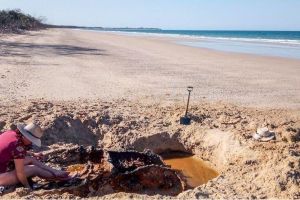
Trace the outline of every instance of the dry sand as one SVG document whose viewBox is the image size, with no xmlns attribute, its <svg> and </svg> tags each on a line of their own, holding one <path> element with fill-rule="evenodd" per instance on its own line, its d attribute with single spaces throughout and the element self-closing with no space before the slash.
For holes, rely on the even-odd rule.
<svg viewBox="0 0 300 200">
<path fill-rule="evenodd" d="M 195 87 L 193 97 L 197 99 L 219 100 L 252 106 L 283 107 L 293 107 L 300 108 L 300 60 L 231 53 L 226 53 L 197 48 L 178 45 L 175 38 L 122 36 L 117 34 L 57 29 L 24 35 L 12 36 L 1 39 L 0 66 L 0 99 L 22 99 L 42 98 L 53 100 L 73 100 L 79 98 L 87 98 L 91 99 L 100 98 L 106 100 L 122 97 L 127 98 L 139 98 L 143 96 L 150 96 L 173 100 L 177 99 L 182 100 L 186 85 L 191 85 Z"/>
<path fill-rule="evenodd" d="M 220 52 L 183 46 L 174 43 L 174 38 L 142 37 L 125 36 L 113 34 L 57 29 L 31 33 L 27 35 L 7 36 L 1 38 L 0 83 L 0 131 L 12 128 L 19 122 L 37 121 L 45 130 L 43 151 L 54 149 L 68 144 L 97 145 L 106 149 L 134 149 L 138 150 L 151 149 L 157 153 L 172 150 L 190 152 L 207 161 L 220 172 L 220 176 L 206 184 L 179 194 L 179 198 L 300 198 L 299 186 L 300 182 L 300 78 L 300 61 L 297 60 Z M 191 104 L 192 126 L 181 126 L 178 121 L 184 110 L 183 97 L 186 93 L 185 88 L 188 84 L 195 87 Z M 39 191 L 31 193 L 19 188 L 14 192 L 5 195 L 4 198 L 74 198 L 74 195 L 50 193 Z M 276 133 L 276 140 L 265 143 L 254 141 L 252 135 L 258 127 L 267 126 Z M 108 199 L 117 198 L 169 198 L 159 195 L 151 196 L 136 194 L 116 193 L 103 196 Z"/>
</svg>

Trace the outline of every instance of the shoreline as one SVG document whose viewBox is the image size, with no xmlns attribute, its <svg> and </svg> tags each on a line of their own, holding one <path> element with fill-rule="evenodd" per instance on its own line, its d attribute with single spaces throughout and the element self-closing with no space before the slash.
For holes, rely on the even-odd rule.
<svg viewBox="0 0 300 200">
<path fill-rule="evenodd" d="M 72 30 L 79 30 L 90 31 L 108 33 L 119 33 L 125 35 L 137 36 L 141 36 L 168 37 L 179 38 L 202 39 L 207 39 L 226 40 L 239 41 L 258 42 L 262 42 L 280 44 L 288 44 L 295 45 L 300 44 L 300 36 L 296 39 L 278 38 L 274 38 L 244 37 L 236 37 L 226 36 L 228 37 L 222 36 L 224 37 L 218 36 L 200 35 L 189 33 L 184 33 L 185 31 L 190 32 L 214 32 L 218 33 L 225 32 L 237 32 L 241 33 L 246 32 L 253 32 L 251 33 L 260 32 L 291 32 L 300 33 L 300 31 L 235 31 L 213 30 L 210 31 L 206 30 L 160 30 L 157 32 L 151 32 L 151 29 L 149 32 L 145 31 L 138 31 L 140 30 L 135 31 L 121 30 L 115 29 L 117 30 L 112 30 L 108 29 L 108 30 L 93 28 L 75 28 Z"/>
<path fill-rule="evenodd" d="M 143 32 L 121 31 L 110 31 L 91 29 L 72 29 L 75 30 L 79 30 L 95 32 L 116 34 L 119 35 L 138 37 L 147 37 L 173 39 L 177 39 L 179 44 L 193 47 L 202 48 L 224 52 L 238 53 L 245 54 L 262 56 L 273 57 L 286 58 L 300 60 L 300 40 L 281 39 L 253 38 L 245 38 L 223 37 L 201 36 L 194 35 L 176 34 L 159 33 Z"/>
</svg>

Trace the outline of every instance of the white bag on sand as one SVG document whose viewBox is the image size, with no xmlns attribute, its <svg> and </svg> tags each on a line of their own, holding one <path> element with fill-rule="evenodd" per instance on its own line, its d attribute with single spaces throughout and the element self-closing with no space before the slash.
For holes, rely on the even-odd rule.
<svg viewBox="0 0 300 200">
<path fill-rule="evenodd" d="M 253 135 L 253 139 L 260 141 L 265 142 L 275 139 L 275 132 L 268 131 L 270 130 L 266 127 L 262 128 L 257 129 L 257 132 Z"/>
</svg>

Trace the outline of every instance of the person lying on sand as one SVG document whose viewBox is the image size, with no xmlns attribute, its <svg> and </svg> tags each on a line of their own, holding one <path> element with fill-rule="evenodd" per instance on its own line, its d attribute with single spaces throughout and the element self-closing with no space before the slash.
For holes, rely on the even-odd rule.
<svg viewBox="0 0 300 200">
<path fill-rule="evenodd" d="M 27 178 L 37 176 L 44 179 L 49 180 L 59 180 L 57 181 L 67 180 L 71 179 L 67 172 L 56 170 L 40 162 L 37 158 L 43 155 L 39 154 L 27 152 L 33 144 L 41 148 L 41 138 L 43 134 L 42 130 L 37 124 L 31 123 L 26 126 L 22 125 L 18 125 L 16 130 L 6 131 L 0 135 L 0 186 L 7 186 L 14 185 L 20 183 L 24 186 L 31 189 L 31 187 L 28 182 Z"/>
</svg>

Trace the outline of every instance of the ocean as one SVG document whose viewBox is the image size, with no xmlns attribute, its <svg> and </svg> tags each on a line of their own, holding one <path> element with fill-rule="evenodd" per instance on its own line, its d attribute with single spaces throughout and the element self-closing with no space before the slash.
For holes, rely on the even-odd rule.
<svg viewBox="0 0 300 200">
<path fill-rule="evenodd" d="M 108 29 L 108 31 L 120 32 L 124 34 L 161 36 L 176 37 L 181 39 L 177 41 L 179 44 L 222 51 L 231 52 L 254 54 L 268 56 L 284 57 L 289 58 L 300 59 L 300 31 L 227 31 L 193 30 L 171 30 L 149 29 Z"/>
</svg>

